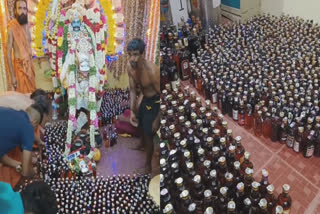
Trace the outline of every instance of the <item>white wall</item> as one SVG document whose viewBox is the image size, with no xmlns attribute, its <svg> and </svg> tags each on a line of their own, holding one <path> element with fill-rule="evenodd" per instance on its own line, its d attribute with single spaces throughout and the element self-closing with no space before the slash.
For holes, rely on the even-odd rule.
<svg viewBox="0 0 320 214">
<path fill-rule="evenodd" d="M 286 15 L 287 14 L 294 16 L 298 16 L 301 17 L 305 19 L 311 19 L 320 24 L 320 1 L 318 0 L 261 0 L 261 11 L 275 15 L 280 15 L 283 11 Z"/>
</svg>

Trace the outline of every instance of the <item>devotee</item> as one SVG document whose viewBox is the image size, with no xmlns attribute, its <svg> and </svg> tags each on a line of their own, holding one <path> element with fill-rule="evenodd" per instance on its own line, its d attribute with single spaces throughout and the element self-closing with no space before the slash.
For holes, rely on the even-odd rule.
<svg viewBox="0 0 320 214">
<path fill-rule="evenodd" d="M 144 55 L 145 45 L 142 39 L 137 38 L 130 41 L 127 47 L 128 56 L 129 56 L 128 70 L 130 91 L 130 122 L 133 126 L 142 128 L 141 143 L 146 147 L 146 154 L 145 173 L 151 173 L 152 170 L 151 165 L 152 157 L 154 149 L 153 139 L 160 125 L 160 114 L 159 110 L 160 106 L 160 69 L 154 64 L 144 59 Z M 137 97 L 138 88 L 140 88 L 142 93 Z M 140 106 L 138 108 L 138 101 L 143 96 Z"/>
<path fill-rule="evenodd" d="M 45 91 L 41 89 L 36 89 L 31 95 L 29 94 L 24 94 L 17 92 L 13 91 L 3 92 L 5 93 L 0 93 L 0 106 L 3 107 L 11 108 L 17 110 L 25 110 L 34 103 L 36 103 L 40 105 L 44 114 L 43 115 L 42 123 L 40 124 L 35 129 L 35 142 L 38 144 L 43 144 L 43 143 L 40 139 L 40 131 L 43 135 L 44 134 L 44 130 L 43 128 L 46 123 L 50 120 L 49 116 L 50 110 L 50 102 Z"/>
<path fill-rule="evenodd" d="M 12 189 L 11 185 L 0 181 L 0 213 L 3 214 L 54 214 L 58 213 L 56 198 L 54 193 L 51 189 L 49 185 L 41 181 L 34 181 L 26 186 L 21 192 L 16 192 Z"/>
<path fill-rule="evenodd" d="M 34 140 L 34 128 L 42 122 L 43 111 L 38 103 L 33 104 L 24 111 L 21 110 L 19 111 L 9 108 L 4 107 L 0 107 L 0 116 L 1 120 L 0 127 L 0 161 L 4 164 L 9 166 L 15 168 L 17 172 L 21 172 L 22 176 L 27 177 L 32 177 L 34 174 L 32 167 L 32 152 Z M 17 147 L 17 146 L 21 146 L 22 152 L 22 163 L 11 158 L 7 154 L 8 152 Z"/>
<path fill-rule="evenodd" d="M 27 0 L 16 0 L 14 3 L 14 11 L 15 19 L 11 20 L 8 25 L 7 58 L 8 65 L 13 89 L 19 92 L 24 93 L 32 93 L 35 89 L 35 76 L 34 67 L 32 63 L 31 35 L 28 25 L 28 15 Z M 12 48 L 13 50 L 14 59 L 12 60 L 11 53 Z"/>
</svg>

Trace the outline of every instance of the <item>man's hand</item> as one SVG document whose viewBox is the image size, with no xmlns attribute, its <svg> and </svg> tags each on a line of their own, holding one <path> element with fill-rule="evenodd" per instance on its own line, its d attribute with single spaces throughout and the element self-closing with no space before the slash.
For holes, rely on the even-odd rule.
<svg viewBox="0 0 320 214">
<path fill-rule="evenodd" d="M 138 121 L 136 117 L 135 112 L 134 114 L 132 110 L 131 112 L 130 115 L 130 124 L 135 127 L 138 127 Z"/>
<path fill-rule="evenodd" d="M 153 122 L 152 125 L 152 133 L 155 134 L 158 130 L 160 126 L 160 116 L 159 114 Z"/>
<path fill-rule="evenodd" d="M 12 76 L 11 78 L 12 86 L 14 89 L 14 91 L 17 87 L 17 81 L 15 76 Z"/>
</svg>

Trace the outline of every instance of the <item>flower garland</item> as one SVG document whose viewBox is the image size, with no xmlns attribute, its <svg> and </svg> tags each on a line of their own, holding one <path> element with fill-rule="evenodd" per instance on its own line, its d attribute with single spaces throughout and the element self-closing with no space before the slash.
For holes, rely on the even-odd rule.
<svg viewBox="0 0 320 214">
<path fill-rule="evenodd" d="M 42 38 L 43 24 L 44 23 L 46 16 L 46 12 L 49 7 L 51 0 L 43 0 L 38 3 L 38 7 L 35 16 L 35 23 L 33 31 L 34 37 L 33 35 L 34 41 L 34 46 L 35 52 L 37 57 L 41 57 L 44 56 L 42 41 L 43 37 Z"/>
<path fill-rule="evenodd" d="M 116 46 L 115 37 L 115 24 L 114 17 L 113 19 L 114 13 L 112 7 L 112 1 L 110 0 L 105 0 L 101 3 L 101 7 L 103 8 L 103 15 L 104 13 L 107 18 L 108 32 L 108 39 L 107 46 L 106 51 L 105 49 L 107 55 L 113 55 L 115 52 L 115 44 Z"/>
<path fill-rule="evenodd" d="M 2 82 L 3 88 L 6 92 L 7 88 L 7 84 L 5 64 L 4 51 L 2 43 L 3 39 L 2 41 L 2 35 L 0 31 L 0 69 L 2 73 L 1 76 L 2 76 L 3 84 Z"/>
</svg>

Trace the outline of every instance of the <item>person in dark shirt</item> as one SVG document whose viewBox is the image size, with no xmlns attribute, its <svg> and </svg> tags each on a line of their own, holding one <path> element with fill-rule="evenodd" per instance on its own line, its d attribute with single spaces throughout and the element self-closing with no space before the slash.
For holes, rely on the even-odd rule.
<svg viewBox="0 0 320 214">
<path fill-rule="evenodd" d="M 16 192 L 12 189 L 11 185 L 0 181 L 0 214 L 54 214 L 58 213 L 57 202 L 54 191 L 52 191 L 50 186 L 42 181 L 34 181 L 30 183 L 26 185 L 21 192 Z"/>
<path fill-rule="evenodd" d="M 41 106 L 38 104 L 33 104 L 24 111 L 18 111 L 10 108 L 0 107 L 0 148 L 0 161 L 4 164 L 13 167 L 25 177 L 32 177 L 34 173 L 32 167 L 32 149 L 34 141 L 34 128 L 42 122 L 43 112 Z M 17 147 L 20 146 L 22 150 L 22 163 L 11 158 L 7 154 L 8 152 Z"/>
</svg>

